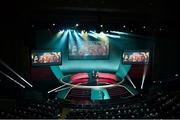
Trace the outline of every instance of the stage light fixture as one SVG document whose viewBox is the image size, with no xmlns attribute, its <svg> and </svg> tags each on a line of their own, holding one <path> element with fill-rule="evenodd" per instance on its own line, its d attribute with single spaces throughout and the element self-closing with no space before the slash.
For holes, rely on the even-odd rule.
<svg viewBox="0 0 180 120">
<path fill-rule="evenodd" d="M 80 25 L 78 24 L 74 25 L 77 27 Z"/>
<path fill-rule="evenodd" d="M 81 33 L 81 37 L 84 33 L 84 32 L 82 29 Z"/>
<path fill-rule="evenodd" d="M 100 27 L 102 28 L 103 26 L 101 23 Z"/>
<path fill-rule="evenodd" d="M 179 75 L 180 74 L 175 74 L 175 77 L 178 77 Z"/>
<path fill-rule="evenodd" d="M 83 32 L 82 30 L 80 34 L 78 31 L 78 35 L 82 37 L 83 39 L 81 40 L 88 40 L 88 35 L 87 31 L 83 30 Z"/>
<path fill-rule="evenodd" d="M 64 30 L 60 30 L 57 34 L 57 37 L 60 37 L 64 32 Z"/>
</svg>

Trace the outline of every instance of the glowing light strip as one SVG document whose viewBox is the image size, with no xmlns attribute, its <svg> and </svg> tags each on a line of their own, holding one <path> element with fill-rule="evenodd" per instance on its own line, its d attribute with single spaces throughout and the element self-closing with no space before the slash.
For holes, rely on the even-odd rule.
<svg viewBox="0 0 180 120">
<path fill-rule="evenodd" d="M 14 82 L 19 85 L 23 88 L 25 88 L 25 86 L 15 80 L 5 73 L 1 71 L 0 72 L 2 74 Z"/>
<path fill-rule="evenodd" d="M 64 98 L 66 98 L 70 91 L 71 91 L 72 87 L 71 87 L 67 93 Z"/>
<path fill-rule="evenodd" d="M 33 87 L 33 85 L 28 82 L 22 77 L 12 69 L 6 64 L 1 60 L 0 59 L 0 63 L 7 68 L 16 75 L 27 84 L 31 87 Z"/>
<path fill-rule="evenodd" d="M 145 65 L 144 68 L 142 80 L 141 87 L 142 90 L 143 88 L 145 79 L 148 67 L 148 65 Z"/>
<path fill-rule="evenodd" d="M 114 31 L 110 31 L 111 33 L 115 33 L 121 35 L 128 35 L 128 33 L 124 32 Z"/>
<path fill-rule="evenodd" d="M 98 36 L 99 34 L 93 31 L 89 31 L 92 33 Z"/>
<path fill-rule="evenodd" d="M 47 92 L 50 93 L 57 90 L 58 89 L 62 88 L 63 87 L 67 85 L 65 84 L 61 86 L 60 86 L 49 91 Z"/>
<path fill-rule="evenodd" d="M 76 88 L 85 89 L 90 88 L 88 89 L 93 89 L 106 88 L 111 87 L 120 86 L 124 88 L 134 96 L 134 95 L 126 86 L 120 85 L 124 80 L 124 79 L 118 83 L 109 85 L 97 86 L 81 86 L 78 84 L 79 85 L 75 85 L 68 83 L 64 82 L 62 79 L 66 77 L 70 76 L 72 75 L 68 75 L 64 76 L 61 80 L 60 78 L 60 82 L 61 82 L 65 85 L 70 85 L 70 87 L 63 88 L 59 90 L 56 90 L 56 92 L 61 91 L 65 89 L 71 88 L 70 89 L 66 95 L 67 96 L 71 89 Z"/>
<path fill-rule="evenodd" d="M 108 34 L 105 34 L 106 36 L 114 38 L 122 38 L 120 36 Z"/>
<path fill-rule="evenodd" d="M 93 89 L 104 88 L 113 87 L 118 85 L 124 81 L 120 81 L 119 83 L 107 85 L 99 86 L 87 86 L 83 85 L 83 86 L 78 85 L 80 84 L 76 85 L 69 83 L 63 81 L 62 79 L 71 75 L 67 75 L 65 76 L 61 79 L 60 78 L 60 82 L 64 84 L 65 85 L 72 86 L 74 88 L 89 89 L 87 88 L 91 89 L 92 87 Z M 123 80 L 124 80 L 124 79 L 123 78 Z"/>
<path fill-rule="evenodd" d="M 97 39 L 99 37 L 97 35 L 90 33 L 88 33 L 88 35 L 93 37 Z"/>
<path fill-rule="evenodd" d="M 73 87 L 69 86 L 61 89 L 59 89 L 54 92 L 58 92 L 69 88 L 73 89 L 71 88 Z"/>
<path fill-rule="evenodd" d="M 152 40 L 152 38 L 150 38 L 143 36 L 131 33 L 127 32 L 129 33 L 125 32 L 115 31 L 109 31 L 112 33 L 122 35 L 128 35 L 129 36 L 142 38 Z"/>
<path fill-rule="evenodd" d="M 123 87 L 124 88 L 128 91 L 134 96 L 134 95 L 129 89 L 122 85 L 117 85 Z"/>
<path fill-rule="evenodd" d="M 64 98 L 66 98 L 69 93 L 69 92 L 74 88 L 70 86 L 70 87 L 63 88 L 55 91 L 56 92 L 57 92 L 70 88 L 68 92 L 66 94 Z"/>
<path fill-rule="evenodd" d="M 130 75 L 127 75 L 127 79 L 128 79 L 135 89 L 136 89 L 136 87 L 133 82 L 132 82 L 130 77 L 128 76 Z"/>
</svg>

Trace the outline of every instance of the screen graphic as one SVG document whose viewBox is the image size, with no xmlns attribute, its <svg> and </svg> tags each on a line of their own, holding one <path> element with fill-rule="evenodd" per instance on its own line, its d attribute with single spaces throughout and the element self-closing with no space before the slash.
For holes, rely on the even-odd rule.
<svg viewBox="0 0 180 120">
<path fill-rule="evenodd" d="M 150 52 L 148 51 L 125 51 L 123 54 L 123 63 L 126 64 L 139 64 L 137 63 L 142 64 L 148 64 L 149 62 Z"/>
<path fill-rule="evenodd" d="M 102 41 L 98 40 L 92 41 L 88 40 L 84 40 L 82 41 L 80 42 L 82 43 L 77 43 L 73 41 L 69 42 L 69 59 L 107 59 L 109 55 L 109 42 L 107 41 Z"/>
<path fill-rule="evenodd" d="M 61 52 L 57 51 L 32 51 L 31 55 L 32 65 L 60 65 L 62 63 L 61 56 Z"/>
</svg>

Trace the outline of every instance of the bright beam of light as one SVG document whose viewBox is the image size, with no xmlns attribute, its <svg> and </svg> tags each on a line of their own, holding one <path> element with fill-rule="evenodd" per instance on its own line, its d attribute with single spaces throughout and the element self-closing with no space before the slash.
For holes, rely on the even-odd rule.
<svg viewBox="0 0 180 120">
<path fill-rule="evenodd" d="M 47 92 L 50 93 L 59 89 L 67 85 L 65 84 L 61 86 L 60 86 L 49 91 Z"/>
<path fill-rule="evenodd" d="M 82 31 L 81 32 L 80 34 L 78 31 L 78 35 L 81 36 L 82 39 L 84 40 L 88 40 L 88 34 L 86 30 L 86 32 Z"/>
<path fill-rule="evenodd" d="M 72 35 L 71 30 L 68 30 L 69 35 L 68 33 L 69 43 L 70 43 L 68 47 L 70 48 L 68 49 L 74 49 L 73 46 L 74 45 L 76 45 L 75 41 Z"/>
<path fill-rule="evenodd" d="M 77 33 L 74 29 L 74 33 L 78 46 L 80 47 L 82 44 L 82 40 L 80 36 L 79 37 Z"/>
<path fill-rule="evenodd" d="M 47 92 L 50 93 L 54 91 L 56 92 L 57 90 L 67 85 L 68 84 L 64 84 L 60 86 L 53 89 Z M 72 81 L 68 82 L 71 83 L 71 82 Z"/>
<path fill-rule="evenodd" d="M 99 38 L 101 41 L 108 42 L 108 38 L 106 34 L 104 32 L 100 32 L 99 34 Z"/>
<path fill-rule="evenodd" d="M 109 39 L 107 38 L 107 34 L 106 34 L 103 32 L 97 33 L 93 31 L 89 31 L 92 33 L 96 35 L 96 36 L 105 40 Z"/>
<path fill-rule="evenodd" d="M 110 31 L 111 33 L 115 33 L 121 35 L 128 35 L 128 33 L 116 31 Z"/>
<path fill-rule="evenodd" d="M 63 88 L 57 91 L 55 92 L 57 92 L 68 89 L 69 88 L 70 88 L 66 94 L 64 98 L 66 98 L 69 93 L 73 87 L 65 87 L 67 88 Z"/>
<path fill-rule="evenodd" d="M 145 79 L 148 67 L 148 65 L 145 65 L 144 68 L 142 80 L 141 87 L 142 90 L 143 88 Z"/>
<path fill-rule="evenodd" d="M 63 32 L 64 33 L 60 36 L 62 36 L 59 41 L 57 49 L 58 48 L 60 48 L 58 47 L 63 48 L 64 47 L 66 43 L 64 42 L 66 42 L 69 31 L 68 29 L 67 31 Z"/>
<path fill-rule="evenodd" d="M 136 87 L 132 81 L 129 75 L 126 76 L 127 78 L 128 79 L 135 89 L 136 89 Z"/>
<path fill-rule="evenodd" d="M 33 85 L 28 82 L 22 77 L 12 69 L 6 64 L 1 60 L 0 59 L 0 63 L 12 72 L 22 80 L 31 87 L 33 87 Z"/>
<path fill-rule="evenodd" d="M 138 37 L 152 40 L 151 38 L 140 35 L 135 34 L 131 33 L 122 32 L 116 31 L 109 31 L 112 33 L 122 35 L 126 35 L 134 37 Z"/>
<path fill-rule="evenodd" d="M 117 85 L 124 88 L 128 91 L 134 96 L 135 94 L 129 89 L 127 87 L 122 85 Z"/>
<path fill-rule="evenodd" d="M 99 34 L 93 31 L 89 31 L 94 34 L 93 37 L 95 34 L 95 38 L 99 38 L 102 42 L 103 41 L 108 42 L 108 38 L 106 34 L 104 32 L 100 32 Z M 90 33 L 89 34 L 90 36 Z M 91 34 L 91 36 L 92 36 L 92 35 Z M 97 36 L 98 37 L 96 37 L 96 36 Z"/>
<path fill-rule="evenodd" d="M 64 30 L 61 30 L 63 31 L 59 31 L 57 34 L 57 37 L 60 37 L 64 32 Z"/>
<path fill-rule="evenodd" d="M 121 65 L 121 72 L 123 76 L 126 76 L 129 81 L 133 86 L 136 90 L 136 87 L 132 81 L 130 77 L 127 73 L 127 70 L 123 67 Z"/>
<path fill-rule="evenodd" d="M 69 86 L 61 89 L 59 89 L 54 92 L 57 92 L 68 89 L 69 88 L 73 89 L 72 88 L 74 87 Z"/>
<path fill-rule="evenodd" d="M 120 36 L 116 35 L 106 34 L 106 36 L 113 38 L 122 38 Z"/>
<path fill-rule="evenodd" d="M 25 88 L 25 86 L 18 82 L 8 75 L 1 71 L 0 72 L 2 74 L 14 82 L 19 85 L 23 88 Z"/>
<path fill-rule="evenodd" d="M 98 36 L 99 36 L 99 34 L 93 31 L 89 31 L 92 33 Z"/>
<path fill-rule="evenodd" d="M 90 33 L 88 33 L 88 35 L 93 37 L 97 39 L 99 37 L 97 35 Z"/>
</svg>

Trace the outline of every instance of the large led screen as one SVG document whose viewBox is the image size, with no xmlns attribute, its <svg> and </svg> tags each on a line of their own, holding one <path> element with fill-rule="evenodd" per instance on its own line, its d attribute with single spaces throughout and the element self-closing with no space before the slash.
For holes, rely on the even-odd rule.
<svg viewBox="0 0 180 120">
<path fill-rule="evenodd" d="M 123 53 L 123 57 L 122 58 L 123 64 L 148 64 L 149 62 L 150 56 L 150 52 L 148 51 L 136 51 L 132 50 L 134 51 L 124 51 Z"/>
<path fill-rule="evenodd" d="M 48 65 L 60 65 L 62 64 L 61 53 L 60 51 L 50 51 L 46 50 L 48 51 L 42 50 L 33 50 L 31 53 L 31 58 L 32 64 L 33 66 Z"/>
<path fill-rule="evenodd" d="M 69 59 L 108 59 L 109 57 L 109 41 L 97 40 L 82 40 L 84 41 L 77 42 L 73 41 L 69 41 Z"/>
</svg>

